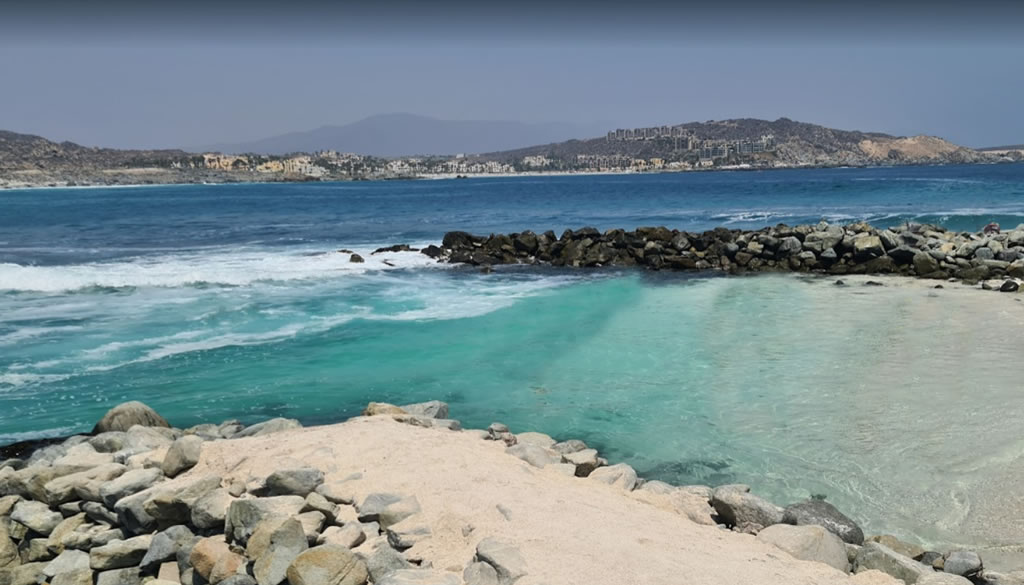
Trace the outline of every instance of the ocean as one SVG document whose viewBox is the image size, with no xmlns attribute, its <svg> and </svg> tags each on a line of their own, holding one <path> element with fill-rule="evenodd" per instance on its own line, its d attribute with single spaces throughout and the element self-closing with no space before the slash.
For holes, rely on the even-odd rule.
<svg viewBox="0 0 1024 585">
<path fill-rule="evenodd" d="M 882 227 L 915 220 L 973 232 L 993 220 L 1008 228 L 1024 223 L 1024 164 L 1007 165 L 502 178 L 385 182 L 208 185 L 0 191 L 0 443 L 87 431 L 108 408 L 125 400 L 142 399 L 178 426 L 236 418 L 246 423 L 283 415 L 311 424 L 338 422 L 358 413 L 369 400 L 404 403 L 440 398 L 468 428 L 501 421 L 514 428 L 587 441 L 613 461 L 628 461 L 644 476 L 679 483 L 745 483 L 780 505 L 819 493 L 861 522 L 869 533 L 883 531 L 921 542 L 997 545 L 1024 541 L 1024 528 L 994 520 L 1000 491 L 1024 479 L 1024 441 L 1017 424 L 1024 412 L 1019 373 L 1022 303 L 991 304 L 977 291 L 936 291 L 915 287 L 834 287 L 829 279 L 793 276 L 723 277 L 711 274 L 500 266 L 493 274 L 441 264 L 415 252 L 372 254 L 378 246 L 437 243 L 449 229 L 482 233 L 664 225 L 685 230 L 865 220 Z M 351 263 L 345 249 L 361 254 L 365 263 Z"/>
</svg>

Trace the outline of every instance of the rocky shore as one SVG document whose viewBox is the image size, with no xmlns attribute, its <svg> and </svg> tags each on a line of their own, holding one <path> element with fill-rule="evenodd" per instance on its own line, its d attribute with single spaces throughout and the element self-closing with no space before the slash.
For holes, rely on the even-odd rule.
<svg viewBox="0 0 1024 585">
<path fill-rule="evenodd" d="M 361 416 L 341 424 L 303 429 L 296 420 L 274 419 L 247 427 L 236 421 L 177 429 L 145 405 L 134 401 L 112 409 L 89 433 L 23 450 L 23 457 L 0 461 L 0 585 L 202 585 L 364 585 L 494 585 L 556 583 L 765 583 L 954 584 L 997 585 L 1024 584 L 1024 572 L 998 573 L 986 570 L 979 554 L 970 550 L 928 551 L 885 534 L 866 537 L 858 524 L 824 500 L 812 499 L 780 507 L 753 494 L 747 485 L 679 486 L 641 479 L 626 463 L 611 464 L 580 440 L 558 440 L 534 431 L 515 433 L 499 422 L 484 430 L 463 430 L 445 403 L 436 401 L 402 406 L 371 402 Z"/>
<path fill-rule="evenodd" d="M 425 247 L 421 252 L 441 261 L 487 267 L 506 264 L 542 264 L 568 267 L 637 266 L 655 270 L 714 270 L 734 274 L 789 271 L 834 274 L 899 274 L 939 280 L 954 279 L 969 284 L 986 283 L 986 287 L 1016 293 L 1024 276 L 1024 224 L 1006 232 L 993 225 L 977 233 L 950 231 L 938 225 L 910 224 L 883 229 L 862 222 L 835 226 L 823 221 L 816 225 L 778 226 L 749 231 L 718 228 L 697 234 L 663 227 L 641 227 L 631 231 L 612 229 L 602 232 L 592 227 L 564 231 L 559 237 L 552 230 L 538 234 L 530 231 L 482 236 L 461 232 L 447 232 L 440 246 Z"/>
</svg>

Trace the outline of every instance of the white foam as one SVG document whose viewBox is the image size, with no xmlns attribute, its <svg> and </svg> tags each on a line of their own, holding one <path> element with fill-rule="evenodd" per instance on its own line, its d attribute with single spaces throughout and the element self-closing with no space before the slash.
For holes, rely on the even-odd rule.
<svg viewBox="0 0 1024 585">
<path fill-rule="evenodd" d="M 0 346 L 13 345 L 20 342 L 39 337 L 45 336 L 50 334 L 81 330 L 83 328 L 79 326 L 36 327 L 30 327 L 26 326 L 21 328 L 16 331 L 0 336 Z"/>
<path fill-rule="evenodd" d="M 11 387 L 16 388 L 24 386 L 52 382 L 67 379 L 71 375 L 63 374 L 44 374 L 22 373 L 9 373 L 0 374 L 0 389 L 7 387 Z"/>
<path fill-rule="evenodd" d="M 131 258 L 120 261 L 56 266 L 26 266 L 0 262 L 0 291 L 60 292 L 81 290 L 92 287 L 116 288 L 135 287 L 177 287 L 207 284 L 230 286 L 245 286 L 264 281 L 287 281 L 320 279 L 388 270 L 445 266 L 418 252 L 392 252 L 372 254 L 373 248 L 362 248 L 353 250 L 365 259 L 363 263 L 351 263 L 349 254 L 333 251 L 278 251 L 252 248 L 243 249 L 182 253 Z"/>
</svg>

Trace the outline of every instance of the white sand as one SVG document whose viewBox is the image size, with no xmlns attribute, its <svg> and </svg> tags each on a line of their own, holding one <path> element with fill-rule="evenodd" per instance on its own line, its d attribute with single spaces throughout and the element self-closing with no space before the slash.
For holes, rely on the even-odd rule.
<svg viewBox="0 0 1024 585">
<path fill-rule="evenodd" d="M 358 471 L 363 477 L 350 483 L 359 497 L 376 491 L 417 496 L 434 536 L 410 550 L 408 554 L 431 562 L 436 569 L 460 571 L 472 559 L 478 541 L 490 535 L 516 544 L 528 565 L 529 574 L 518 582 L 522 585 L 600 584 L 615 585 L 687 584 L 786 585 L 850 582 L 848 577 L 827 565 L 796 560 L 780 550 L 758 542 L 753 537 L 693 523 L 681 515 L 642 502 L 623 491 L 591 480 L 564 476 L 551 469 L 537 469 L 504 452 L 502 442 L 486 441 L 471 433 L 414 427 L 383 417 L 358 418 L 343 424 L 294 430 L 257 438 L 207 443 L 201 462 L 190 474 L 216 472 L 244 480 L 264 477 L 276 469 L 310 465 L 325 470 L 328 482 L 337 482 Z"/>
</svg>

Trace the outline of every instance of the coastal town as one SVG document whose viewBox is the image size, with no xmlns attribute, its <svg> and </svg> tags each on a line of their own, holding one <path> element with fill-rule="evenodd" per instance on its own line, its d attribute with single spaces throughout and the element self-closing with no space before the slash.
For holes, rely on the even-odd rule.
<svg viewBox="0 0 1024 585">
<path fill-rule="evenodd" d="M 192 153 L 181 150 L 122 150 L 87 147 L 68 142 L 57 143 L 37 136 L 0 132 L 0 188 L 200 183 L 440 179 L 524 175 L 660 173 L 711 170 L 755 170 L 852 166 L 877 166 L 1014 162 L 1024 159 L 1024 151 L 977 151 L 931 136 L 896 137 L 883 134 L 836 130 L 786 119 L 771 121 L 743 119 L 611 130 L 599 138 L 533 146 L 504 152 L 386 157 L 334 150 L 281 154 L 212 152 Z"/>
</svg>

